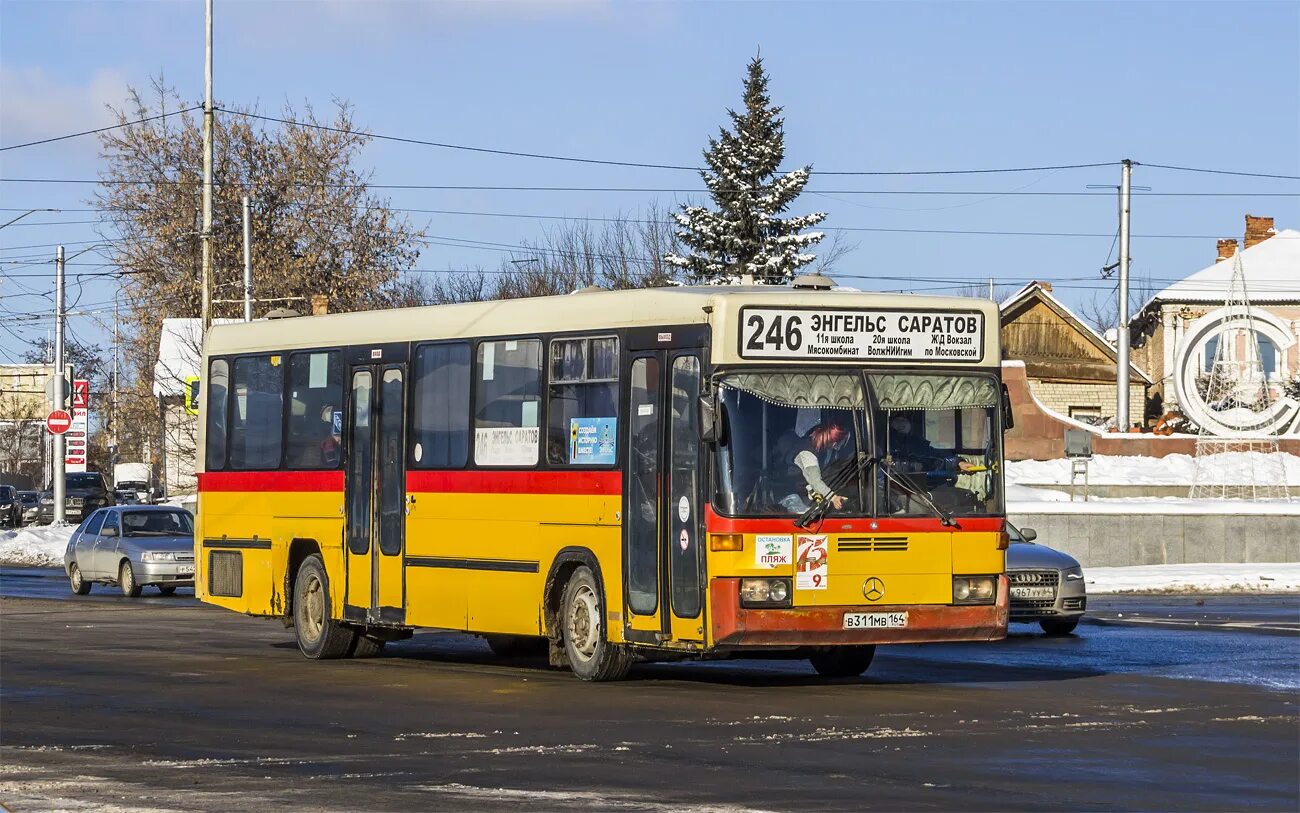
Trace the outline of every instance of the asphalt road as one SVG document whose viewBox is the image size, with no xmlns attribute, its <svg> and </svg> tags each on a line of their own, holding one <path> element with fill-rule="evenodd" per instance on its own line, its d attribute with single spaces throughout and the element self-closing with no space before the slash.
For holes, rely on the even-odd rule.
<svg viewBox="0 0 1300 813">
<path fill-rule="evenodd" d="M 673 810 L 822 810 L 845 809 L 1294 810 L 1300 807 L 1300 696 L 1300 635 L 1269 629 L 1300 614 L 1297 598 L 1176 600 L 1100 599 L 1097 620 L 1064 639 L 1047 639 L 1021 626 L 999 644 L 908 646 L 883 649 L 864 680 L 822 681 L 802 662 L 739 661 L 639 666 L 622 684 L 584 684 L 537 661 L 496 660 L 477 638 L 445 633 L 420 634 L 374 660 L 310 662 L 300 656 L 283 626 L 202 606 L 190 598 L 66 600 L 11 597 L 25 577 L 8 570 L 0 575 L 0 681 L 0 800 L 15 810 L 299 810 L 512 809 Z M 1161 626 L 1120 620 L 1133 614 L 1264 618 L 1264 629 Z"/>
</svg>

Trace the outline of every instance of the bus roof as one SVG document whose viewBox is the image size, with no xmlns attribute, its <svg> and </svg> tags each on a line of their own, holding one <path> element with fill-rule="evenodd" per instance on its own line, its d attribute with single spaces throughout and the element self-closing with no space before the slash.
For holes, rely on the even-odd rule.
<svg viewBox="0 0 1300 813">
<path fill-rule="evenodd" d="M 213 325 L 206 338 L 205 354 L 216 355 L 359 344 L 524 335 L 638 327 L 711 323 L 716 334 L 737 329 L 726 323 L 747 304 L 773 308 L 825 308 L 844 309 L 945 310 L 983 313 L 985 344 L 995 352 L 983 352 L 983 362 L 997 364 L 998 309 L 996 303 L 981 299 L 835 290 L 824 291 L 753 285 L 749 286 L 688 286 L 612 291 L 586 290 L 567 295 L 355 312 Z"/>
</svg>

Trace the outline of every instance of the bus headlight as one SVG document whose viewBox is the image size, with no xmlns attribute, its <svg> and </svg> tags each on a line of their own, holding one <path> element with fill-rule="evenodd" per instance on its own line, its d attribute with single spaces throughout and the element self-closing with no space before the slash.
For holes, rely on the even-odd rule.
<svg viewBox="0 0 1300 813">
<path fill-rule="evenodd" d="M 959 576 L 953 578 L 953 603 L 958 604 L 986 604 L 994 602 L 996 594 L 996 578 L 989 576 Z"/>
<path fill-rule="evenodd" d="M 745 579 L 741 579 L 740 597 L 742 607 L 788 607 L 790 603 L 790 584 L 789 579 Z"/>
</svg>

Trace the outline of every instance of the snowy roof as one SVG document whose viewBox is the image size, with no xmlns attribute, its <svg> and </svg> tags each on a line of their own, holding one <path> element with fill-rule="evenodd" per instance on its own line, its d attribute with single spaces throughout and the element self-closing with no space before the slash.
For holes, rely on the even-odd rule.
<svg viewBox="0 0 1300 813">
<path fill-rule="evenodd" d="M 155 397 L 183 397 L 186 378 L 200 375 L 200 363 L 203 335 L 201 318 L 163 318 L 159 341 L 158 358 L 155 364 L 153 390 Z M 212 324 L 225 324 L 241 321 L 232 319 L 214 319 Z"/>
<path fill-rule="evenodd" d="M 1248 296 L 1251 302 L 1300 302 L 1300 230 L 1286 229 L 1240 252 Z M 1153 296 L 1143 309 L 1158 301 L 1169 302 L 1223 302 L 1227 296 L 1234 269 L 1234 259 L 1228 257 L 1169 286 Z"/>
<path fill-rule="evenodd" d="M 1052 294 L 1049 288 L 1044 283 L 1036 281 L 1026 285 L 1019 291 L 1001 303 L 998 308 L 1004 316 L 1012 308 L 1031 296 L 1039 297 L 1051 308 L 1055 310 L 1068 322 L 1073 323 L 1080 332 L 1113 360 L 1118 361 L 1118 355 L 1114 344 L 1099 333 Z M 1130 370 L 1148 384 L 1155 383 L 1142 369 L 1130 362 Z"/>
</svg>

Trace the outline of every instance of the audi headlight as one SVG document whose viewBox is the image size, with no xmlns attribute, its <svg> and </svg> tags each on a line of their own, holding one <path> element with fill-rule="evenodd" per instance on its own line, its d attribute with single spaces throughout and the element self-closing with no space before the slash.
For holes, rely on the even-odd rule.
<svg viewBox="0 0 1300 813">
<path fill-rule="evenodd" d="M 740 596 L 742 607 L 788 607 L 790 603 L 790 595 L 791 591 L 789 579 L 762 579 L 742 579 L 741 583 Z"/>
<path fill-rule="evenodd" d="M 42 505 L 53 505 L 54 501 L 52 497 L 43 497 L 40 501 Z"/>
<path fill-rule="evenodd" d="M 994 602 L 996 595 L 996 577 L 988 576 L 959 576 L 953 578 L 953 603 L 958 604 L 989 604 Z"/>
<path fill-rule="evenodd" d="M 1063 571 L 1064 580 L 1073 581 L 1081 580 L 1084 578 L 1083 571 L 1081 566 L 1076 565 Z"/>
<path fill-rule="evenodd" d="M 142 554 L 142 561 L 176 561 L 176 553 L 169 551 L 150 551 Z"/>
</svg>

